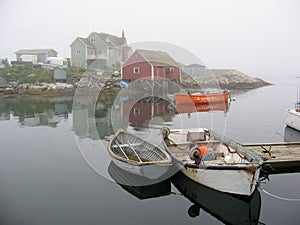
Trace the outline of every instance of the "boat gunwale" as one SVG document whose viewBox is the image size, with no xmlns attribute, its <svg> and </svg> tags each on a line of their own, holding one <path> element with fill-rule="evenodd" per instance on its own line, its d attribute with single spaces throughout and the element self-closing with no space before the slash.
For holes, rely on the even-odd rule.
<svg viewBox="0 0 300 225">
<path fill-rule="evenodd" d="M 215 170 L 248 170 L 253 168 L 253 167 L 258 168 L 261 166 L 257 163 L 237 163 L 221 165 L 220 164 L 212 165 L 199 164 L 199 165 L 194 164 L 190 163 L 183 163 L 182 165 L 186 168 L 206 169 Z"/>
<path fill-rule="evenodd" d="M 300 116 L 300 112 L 299 112 L 294 109 L 287 109 L 286 113 L 289 113 L 295 116 L 299 116 L 298 117 Z"/>
</svg>

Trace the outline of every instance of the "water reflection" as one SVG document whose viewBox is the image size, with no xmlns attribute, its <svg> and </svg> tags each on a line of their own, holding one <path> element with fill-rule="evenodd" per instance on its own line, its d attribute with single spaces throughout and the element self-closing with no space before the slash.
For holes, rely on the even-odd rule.
<svg viewBox="0 0 300 225">
<path fill-rule="evenodd" d="M 152 118 L 156 117 L 160 117 L 162 118 L 164 122 L 168 122 L 172 121 L 172 118 L 175 114 L 175 110 L 171 103 L 161 98 L 155 97 L 147 97 L 142 99 L 135 103 L 130 101 L 126 101 L 122 102 L 121 106 L 122 108 L 123 116 L 129 119 L 129 122 L 131 126 L 135 128 L 139 128 L 148 127 L 149 124 Z"/>
<path fill-rule="evenodd" d="M 0 121 L 11 120 L 17 117 L 18 122 L 20 126 L 26 126 L 30 127 L 39 126 L 43 126 L 56 127 L 59 122 L 65 119 L 68 119 L 68 115 L 72 109 L 72 103 L 73 97 L 25 97 L 23 98 L 15 98 L 1 99 L 0 104 Z"/>
<path fill-rule="evenodd" d="M 225 102 L 219 102 L 215 103 L 206 103 L 196 104 L 192 103 L 184 104 L 176 104 L 176 112 L 179 113 L 184 113 L 201 112 L 220 111 L 228 112 L 230 106 L 228 102 L 224 103 Z"/>
<path fill-rule="evenodd" d="M 108 170 L 109 174 L 116 183 L 118 184 L 126 191 L 139 199 L 157 198 L 163 196 L 170 195 L 171 191 L 171 183 L 169 178 L 166 174 L 165 179 L 159 179 L 156 183 L 152 180 L 145 177 L 133 174 L 126 171 L 117 166 L 111 161 L 109 165 Z M 141 184 L 148 184 L 146 185 L 139 185 Z"/>
<path fill-rule="evenodd" d="M 147 178 L 130 173 L 118 167 L 111 161 L 108 170 L 109 174 L 117 184 L 121 186 L 125 191 L 139 199 L 157 198 L 163 196 L 171 195 L 171 182 L 183 196 L 189 200 L 193 204 L 188 208 L 187 212 L 190 217 L 195 217 L 200 216 L 199 218 L 201 221 L 201 209 L 202 209 L 220 221 L 225 224 L 242 225 L 250 225 L 259 224 L 261 205 L 261 197 L 260 192 L 256 189 L 250 197 L 248 196 L 233 195 L 217 191 L 204 186 L 189 179 L 180 172 L 177 173 L 171 177 L 153 184 L 153 180 L 151 185 L 140 185 L 141 182 L 146 183 L 145 179 Z M 125 182 L 128 185 L 124 185 Z"/>
<path fill-rule="evenodd" d="M 172 177 L 172 182 L 177 189 L 188 199 L 190 200 L 193 205 L 188 209 L 189 216 L 194 217 L 201 215 L 200 211 L 202 209 L 216 218 L 226 224 L 243 225 L 251 225 L 258 224 L 260 215 L 261 205 L 261 199 L 260 192 L 256 189 L 250 197 L 246 196 L 232 195 L 217 191 L 196 183 L 185 176 L 180 172 Z"/>
<path fill-rule="evenodd" d="M 111 98 L 99 95 L 99 97 L 96 103 L 95 118 L 96 128 L 100 139 L 103 139 L 111 135 L 120 128 L 126 129 L 129 127 L 136 131 L 142 131 L 149 128 L 158 127 L 164 125 L 172 125 L 174 122 L 174 118 L 178 116 L 178 114 L 186 114 L 216 111 L 222 111 L 226 113 L 229 109 L 229 104 L 182 104 L 175 107 L 172 99 L 167 100 L 162 98 L 153 96 L 151 97 L 145 97 L 135 102 L 128 96 L 119 95 L 115 101 Z M 76 118 L 76 121 L 83 120 L 85 124 L 80 125 L 81 129 L 84 129 L 81 135 L 88 132 L 88 127 L 89 127 L 87 118 L 92 117 L 90 102 L 87 97 L 81 101 L 81 104 L 86 103 L 80 110 L 77 106 L 73 113 Z M 202 115 L 206 117 L 208 115 Z M 224 115 L 222 115 L 223 119 Z"/>
</svg>

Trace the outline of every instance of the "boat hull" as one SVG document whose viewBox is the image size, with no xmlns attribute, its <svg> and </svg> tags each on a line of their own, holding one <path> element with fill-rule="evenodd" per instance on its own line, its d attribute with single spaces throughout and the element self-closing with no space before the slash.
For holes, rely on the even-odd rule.
<svg viewBox="0 0 300 225">
<path fill-rule="evenodd" d="M 287 126 L 291 127 L 299 131 L 300 131 L 300 113 L 295 110 L 291 109 L 288 109 L 286 112 L 285 118 L 285 122 Z"/>
<path fill-rule="evenodd" d="M 182 173 L 194 181 L 210 188 L 223 192 L 250 196 L 254 191 L 256 187 L 257 183 L 259 179 L 259 170 L 257 167 L 255 170 L 239 169 L 217 169 L 201 168 L 197 168 L 183 167 L 182 165 L 178 165 L 178 167 Z"/>
<path fill-rule="evenodd" d="M 136 165 L 127 163 L 114 158 L 112 158 L 112 160 L 116 166 L 130 173 L 137 175 L 142 176 L 148 179 L 156 179 L 162 176 L 167 173 L 168 169 L 170 165 L 168 164 L 162 164 L 160 165 L 156 164 Z"/>
<path fill-rule="evenodd" d="M 229 94 L 228 92 L 225 92 L 221 93 L 216 93 L 198 94 L 175 94 L 176 104 L 185 104 L 190 103 L 201 104 L 220 103 L 228 103 L 229 98 Z"/>
<path fill-rule="evenodd" d="M 200 104 L 190 103 L 180 104 L 176 104 L 176 113 L 185 113 L 200 112 L 219 111 L 224 111 L 224 112 L 228 111 L 229 107 L 229 106 L 228 102 L 219 102 L 215 103 L 210 103 L 212 104 L 204 103 Z"/>
</svg>

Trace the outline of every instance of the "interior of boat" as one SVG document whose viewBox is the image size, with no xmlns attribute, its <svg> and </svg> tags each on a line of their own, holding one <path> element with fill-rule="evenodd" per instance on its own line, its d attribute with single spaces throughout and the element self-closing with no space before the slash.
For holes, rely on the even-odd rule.
<svg viewBox="0 0 300 225">
<path fill-rule="evenodd" d="M 216 164 L 227 165 L 249 163 L 245 158 L 245 156 L 235 149 L 227 145 L 213 135 L 211 135 L 207 129 L 201 128 L 196 129 L 180 129 L 168 131 L 165 132 L 169 133 L 166 138 L 163 133 L 165 142 L 173 155 L 177 158 L 181 160 L 186 163 L 203 164 Z M 199 157 L 200 159 L 196 158 Z"/>
<path fill-rule="evenodd" d="M 116 137 L 111 140 L 110 147 L 111 152 L 116 156 L 125 160 L 132 161 L 140 162 L 142 163 L 144 162 L 163 161 L 168 159 L 167 154 L 168 153 L 161 152 L 163 151 L 156 146 L 155 146 L 133 135 L 131 135 L 126 132 L 120 132 Z"/>
</svg>

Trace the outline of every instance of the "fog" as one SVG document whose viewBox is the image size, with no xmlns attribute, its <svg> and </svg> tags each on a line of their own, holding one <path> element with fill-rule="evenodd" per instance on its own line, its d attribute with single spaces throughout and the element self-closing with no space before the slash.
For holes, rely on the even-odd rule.
<svg viewBox="0 0 300 225">
<path fill-rule="evenodd" d="M 234 68 L 252 76 L 270 79 L 285 76 L 300 76 L 300 2 L 296 0 L 275 1 L 271 0 L 263 1 L 259 0 L 245 1 L 236 0 L 178 1 L 161 1 L 157 0 L 147 1 L 98 1 L 94 0 L 76 1 L 64 1 L 56 0 L 48 1 L 28 0 L 24 1 L 18 0 L 1 0 L 0 5 L 0 58 L 9 58 L 9 60 L 15 60 L 14 52 L 20 49 L 33 48 L 52 48 L 59 52 L 59 57 L 70 57 L 70 44 L 78 36 L 85 37 L 93 31 L 104 32 L 119 36 L 124 29 L 128 43 L 151 41 L 165 42 L 179 46 L 193 53 L 209 68 Z"/>
</svg>

